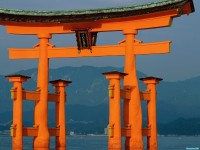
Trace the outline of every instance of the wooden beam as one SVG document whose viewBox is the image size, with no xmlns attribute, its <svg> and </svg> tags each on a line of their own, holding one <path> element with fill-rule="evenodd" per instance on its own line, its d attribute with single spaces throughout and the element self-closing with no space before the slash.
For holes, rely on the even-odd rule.
<svg viewBox="0 0 200 150">
<path fill-rule="evenodd" d="M 38 135 L 38 128 L 32 128 L 34 127 L 30 128 L 23 128 L 22 135 L 25 136 L 33 136 L 33 137 Z M 59 136 L 59 128 L 49 128 L 49 132 L 50 136 Z M 16 128 L 15 131 L 13 132 L 16 132 Z"/>
<path fill-rule="evenodd" d="M 107 46 L 94 46 L 92 47 L 92 51 L 86 49 L 81 51 L 79 54 L 78 51 L 77 47 L 65 48 L 55 48 L 49 49 L 48 57 L 51 58 L 71 58 L 88 57 L 96 57 L 113 56 L 121 56 L 125 55 L 125 46 L 123 45 L 111 45 Z"/>
<path fill-rule="evenodd" d="M 48 101 L 51 102 L 58 102 L 59 100 L 59 94 L 49 93 L 48 94 Z"/>
<path fill-rule="evenodd" d="M 125 47 L 124 43 L 119 45 L 97 46 L 92 46 L 92 51 L 85 49 L 87 50 L 81 50 L 81 53 L 78 53 L 78 51 L 77 47 L 72 47 L 54 48 L 48 48 L 48 58 L 70 58 L 89 57 L 96 57 L 115 56 L 124 56 L 125 54 Z M 169 53 L 170 49 L 170 45 L 171 41 L 163 41 L 165 42 L 145 43 L 136 43 L 134 49 L 133 54 L 139 55 L 154 54 L 158 54 Z M 34 59 L 39 58 L 39 50 L 38 48 L 26 49 L 13 48 L 9 48 L 9 58 L 12 59 Z"/>
<path fill-rule="evenodd" d="M 120 92 L 120 98 L 122 99 L 126 99 L 130 100 L 131 99 L 131 95 L 130 91 L 121 89 Z"/>
<path fill-rule="evenodd" d="M 121 131 L 121 135 L 126 137 L 130 137 L 131 135 L 131 128 L 122 128 Z M 143 128 L 142 131 L 142 135 L 145 136 L 151 136 L 150 132 L 150 128 Z"/>
<path fill-rule="evenodd" d="M 149 128 L 143 128 L 142 131 L 142 135 L 145 136 L 151 136 L 151 129 Z"/>
<path fill-rule="evenodd" d="M 47 26 L 39 25 L 39 23 L 34 26 L 34 22 L 33 24 L 25 24 L 21 23 L 23 24 L 18 23 L 20 24 L 15 23 L 15 25 L 6 25 L 7 32 L 10 34 L 15 34 L 32 35 L 37 35 L 41 33 L 53 34 L 66 33 L 64 30 L 64 29 L 63 25 L 56 25 L 52 26 L 47 24 L 45 25 Z M 71 33 L 74 31 L 69 31 L 67 32 Z"/>
<path fill-rule="evenodd" d="M 33 49 L 35 48 L 29 49 L 23 49 L 19 48 L 21 49 L 15 48 L 8 48 L 9 54 L 9 59 L 34 59 L 39 58 L 39 49 Z"/>
<path fill-rule="evenodd" d="M 146 92 L 140 91 L 140 99 L 143 100 L 149 101 L 150 99 L 150 91 L 144 91 Z"/>
<path fill-rule="evenodd" d="M 124 21 L 122 19 L 107 21 L 99 21 L 91 23 L 85 23 L 77 24 L 79 23 L 65 24 L 60 24 L 52 26 L 48 26 L 48 24 L 45 25 L 47 26 L 43 26 L 19 25 L 7 25 L 6 28 L 8 33 L 10 34 L 14 34 L 37 35 L 41 33 L 54 34 L 70 34 L 74 33 L 73 29 L 78 29 L 91 28 L 93 33 L 94 32 L 105 32 L 122 31 L 130 27 L 137 30 L 148 29 L 153 28 L 166 27 L 171 25 L 172 19 L 171 15 L 169 16 L 154 17 L 150 18 L 138 19 L 138 20 L 133 17 Z"/>
<path fill-rule="evenodd" d="M 23 91 L 22 96 L 24 101 L 25 100 L 30 100 L 39 101 L 40 99 L 40 93 L 38 92 L 27 91 Z"/>
<path fill-rule="evenodd" d="M 112 56 L 120 56 L 125 55 L 125 47 L 123 44 L 122 46 L 118 45 L 112 45 L 110 46 L 93 46 L 92 48 L 92 52 L 89 50 L 82 50 L 81 53 L 78 53 L 78 51 L 77 47 L 72 47 L 54 48 L 49 48 L 48 51 L 48 58 L 69 58 L 88 57 L 93 57 Z M 39 52 L 38 48 L 26 49 L 13 48 L 9 48 L 9 58 L 12 59 L 32 59 L 39 58 Z"/>
<path fill-rule="evenodd" d="M 56 34 L 69 34 L 74 33 L 73 29 L 81 29 L 88 28 L 92 29 L 92 32 L 97 32 L 122 31 L 130 27 L 137 30 L 148 29 L 153 28 L 157 28 L 171 26 L 172 20 L 172 18 L 178 16 L 179 11 L 178 13 L 177 9 L 173 9 L 175 10 L 164 11 L 166 12 L 160 12 L 148 14 L 129 17 L 115 18 L 111 19 L 99 20 L 91 22 L 71 23 L 18 23 L 16 22 L 12 23 L 6 22 L 1 24 L 5 25 L 8 33 L 11 34 L 20 34 L 31 35 L 35 34 L 37 35 L 41 33 Z"/>
<path fill-rule="evenodd" d="M 149 43 L 139 44 L 141 43 L 135 44 L 134 53 L 138 55 L 154 54 L 160 54 L 169 53 L 170 51 L 170 47 L 171 41 L 165 41 L 161 42 Z"/>
<path fill-rule="evenodd" d="M 22 136 L 37 136 L 38 134 L 38 128 L 34 128 L 33 127 L 29 128 L 23 128 L 22 132 Z"/>
<path fill-rule="evenodd" d="M 23 91 L 22 97 L 23 95 L 23 100 L 30 100 L 39 101 L 40 99 L 40 92 L 27 91 Z M 51 102 L 55 102 L 59 101 L 59 94 L 52 93 L 48 93 L 48 101 Z"/>
<path fill-rule="evenodd" d="M 59 136 L 59 133 L 60 129 L 58 128 L 49 128 L 49 132 L 50 136 Z"/>
<path fill-rule="evenodd" d="M 157 28 L 166 27 L 171 26 L 172 22 L 172 17 L 171 15 L 167 16 L 169 15 L 165 16 L 155 17 L 138 20 L 135 20 L 134 23 L 133 28 L 140 30 L 148 29 Z"/>
<path fill-rule="evenodd" d="M 121 135 L 125 137 L 130 137 L 131 135 L 131 128 L 122 128 L 121 131 Z"/>
</svg>

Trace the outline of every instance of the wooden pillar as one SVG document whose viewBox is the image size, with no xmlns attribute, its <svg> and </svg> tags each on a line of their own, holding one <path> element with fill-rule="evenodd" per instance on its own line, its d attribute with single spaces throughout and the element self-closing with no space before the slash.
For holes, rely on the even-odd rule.
<svg viewBox="0 0 200 150">
<path fill-rule="evenodd" d="M 18 75 L 14 75 L 6 76 L 6 78 L 10 81 L 8 82 L 13 82 L 14 84 L 11 90 L 11 97 L 13 100 L 13 123 L 11 126 L 12 146 L 12 149 L 15 150 L 22 150 L 23 148 L 23 143 L 22 126 L 22 93 L 23 89 L 22 88 L 22 82 L 26 82 L 29 77 L 20 75 L 16 74 Z"/>
<path fill-rule="evenodd" d="M 72 81 L 60 80 L 56 80 L 54 81 L 50 81 L 50 84 L 51 82 L 54 87 L 55 85 L 56 90 L 56 94 L 59 94 L 59 101 L 56 102 L 56 128 L 59 128 L 59 136 L 56 136 L 56 144 L 55 149 L 58 150 L 66 150 L 66 125 L 65 108 L 66 98 L 65 87 L 69 85 L 71 82 Z"/>
<path fill-rule="evenodd" d="M 48 128 L 48 79 L 49 67 L 48 50 L 49 38 L 50 40 L 51 36 L 50 34 L 42 34 L 42 33 L 38 35 L 39 40 L 40 38 L 39 49 L 39 57 L 38 74 L 38 78 L 37 89 L 40 93 L 40 100 L 35 104 L 34 121 L 34 126 L 38 128 L 38 134 L 34 139 L 34 146 L 35 150 L 38 149 L 45 148 L 49 148 L 49 142 L 50 138 Z"/>
<path fill-rule="evenodd" d="M 115 71 L 113 72 L 107 72 L 102 74 L 106 76 L 106 78 L 110 80 L 109 89 L 108 87 L 109 93 L 109 117 L 108 134 L 108 149 L 111 150 L 120 150 L 122 149 L 121 134 L 121 126 L 120 107 L 120 79 L 122 79 L 126 74 Z"/>
<path fill-rule="evenodd" d="M 131 29 L 126 29 L 128 30 L 124 30 L 124 33 L 126 42 L 125 57 L 125 61 L 124 72 L 128 74 L 124 79 L 124 89 L 130 89 L 131 87 L 131 99 L 129 100 L 125 99 L 124 102 L 124 124 L 125 128 L 131 128 L 131 135 L 130 137 L 126 137 L 125 142 L 125 149 L 128 150 L 143 150 L 142 130 L 142 112 L 140 99 L 140 95 L 138 81 L 136 71 L 136 56 L 134 53 L 135 35 L 137 34 L 137 30 Z"/>
<path fill-rule="evenodd" d="M 147 136 L 147 149 L 150 150 L 156 150 L 158 149 L 157 140 L 157 128 L 156 111 L 156 84 L 160 84 L 158 83 L 163 79 L 152 77 L 146 77 L 148 78 L 143 78 L 139 79 L 142 80 L 144 84 L 147 84 L 147 91 L 150 91 L 150 99 L 147 103 L 147 127 L 150 128 L 150 136 Z"/>
</svg>

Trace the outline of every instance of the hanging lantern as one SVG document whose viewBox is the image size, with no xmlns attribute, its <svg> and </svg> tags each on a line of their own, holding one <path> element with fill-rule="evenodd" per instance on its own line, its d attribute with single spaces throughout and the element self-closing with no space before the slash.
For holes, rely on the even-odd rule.
<svg viewBox="0 0 200 150">
<path fill-rule="evenodd" d="M 77 43 L 78 49 L 80 54 L 81 50 L 85 49 L 89 49 L 92 53 L 92 46 L 95 46 L 96 45 L 97 33 L 98 32 L 90 32 L 90 29 L 83 29 L 79 30 L 75 30 Z"/>
</svg>

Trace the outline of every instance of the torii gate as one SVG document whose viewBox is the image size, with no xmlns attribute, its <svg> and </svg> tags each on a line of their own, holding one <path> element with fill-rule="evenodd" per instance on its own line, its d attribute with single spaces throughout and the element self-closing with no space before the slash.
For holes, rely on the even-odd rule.
<svg viewBox="0 0 200 150">
<path fill-rule="evenodd" d="M 34 140 L 34 149 L 49 148 L 49 142 L 48 117 L 48 99 L 49 65 L 49 59 L 54 58 L 68 58 L 91 57 L 118 56 L 125 56 L 124 72 L 128 75 L 124 77 L 124 89 L 132 88 L 130 95 L 130 100 L 124 100 L 124 126 L 130 129 L 131 133 L 130 137 L 126 137 L 126 150 L 142 150 L 144 147 L 142 137 L 142 113 L 140 99 L 140 94 L 136 72 L 136 55 L 159 54 L 169 53 L 171 41 L 158 42 L 154 43 L 142 43 L 134 37 L 138 34 L 139 30 L 158 28 L 171 26 L 173 18 L 194 12 L 193 0 L 166 0 L 143 5 L 126 7 L 122 7 L 106 9 L 98 9 L 78 11 L 26 11 L 1 9 L 0 14 L 0 24 L 6 26 L 7 32 L 10 34 L 36 35 L 40 42 L 32 48 L 23 49 L 9 48 L 9 59 L 39 59 L 38 68 L 38 75 L 37 88 L 40 92 L 39 100 L 36 103 L 34 113 L 34 126 L 38 126 L 38 133 Z M 113 31 L 122 31 L 126 38 L 117 44 L 118 45 L 95 46 L 95 43 L 97 32 L 110 32 Z M 49 42 L 53 34 L 72 34 L 76 33 L 78 47 L 67 47 L 57 48 Z M 22 141 L 18 141 L 21 142 L 21 147 L 16 147 L 13 144 L 13 149 L 22 148 Z M 158 149 L 155 145 L 152 149 Z"/>
</svg>

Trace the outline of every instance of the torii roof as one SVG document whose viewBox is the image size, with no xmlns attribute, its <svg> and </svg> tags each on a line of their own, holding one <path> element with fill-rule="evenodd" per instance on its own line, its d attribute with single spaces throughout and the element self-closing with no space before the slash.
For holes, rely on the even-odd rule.
<svg viewBox="0 0 200 150">
<path fill-rule="evenodd" d="M 7 22 L 16 22 L 37 23 L 72 23 L 79 22 L 94 21 L 113 18 L 118 18 L 143 15 L 153 13 L 182 8 L 187 5 L 189 5 L 189 10 L 183 11 L 182 13 L 184 14 L 194 12 L 194 7 L 193 0 L 161 0 L 161 1 L 140 5 L 136 5 L 124 7 L 105 8 L 99 9 L 78 10 L 52 11 L 38 11 L 20 10 L 4 9 L 0 9 L 0 21 Z"/>
</svg>

